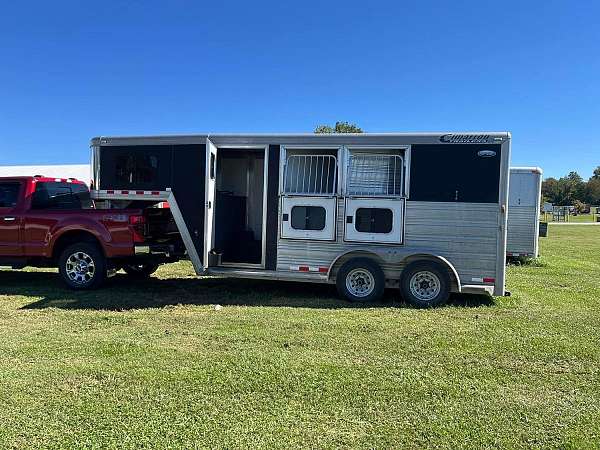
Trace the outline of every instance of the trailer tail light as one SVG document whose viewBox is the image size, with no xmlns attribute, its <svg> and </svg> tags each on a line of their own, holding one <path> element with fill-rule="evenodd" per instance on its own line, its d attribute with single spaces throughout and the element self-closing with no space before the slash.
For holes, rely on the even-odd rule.
<svg viewBox="0 0 600 450">
<path fill-rule="evenodd" d="M 129 218 L 129 223 L 132 234 L 132 238 L 134 243 L 140 243 L 145 241 L 144 234 L 145 229 L 146 219 L 143 215 L 130 215 Z"/>
<path fill-rule="evenodd" d="M 472 280 L 474 282 L 482 283 L 487 284 L 494 284 L 495 282 L 495 278 L 487 277 L 473 277 Z"/>
</svg>

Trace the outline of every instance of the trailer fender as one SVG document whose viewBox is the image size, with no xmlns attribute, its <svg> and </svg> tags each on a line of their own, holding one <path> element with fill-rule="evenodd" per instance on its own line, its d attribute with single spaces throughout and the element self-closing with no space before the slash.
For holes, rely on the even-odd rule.
<svg viewBox="0 0 600 450">
<path fill-rule="evenodd" d="M 403 267 L 415 261 L 422 260 L 433 260 L 438 262 L 448 270 L 451 280 L 451 282 L 456 292 L 461 293 L 461 285 L 459 276 L 457 271 L 453 265 L 449 260 L 442 256 L 433 254 L 423 253 L 416 254 L 411 254 L 402 260 Z"/>
<path fill-rule="evenodd" d="M 328 279 L 332 281 L 332 276 L 337 273 L 342 264 L 351 259 L 358 258 L 366 258 L 371 259 L 381 266 L 385 262 L 383 258 L 376 253 L 370 251 L 364 250 L 350 250 L 337 256 L 330 265 L 328 271 Z"/>
</svg>

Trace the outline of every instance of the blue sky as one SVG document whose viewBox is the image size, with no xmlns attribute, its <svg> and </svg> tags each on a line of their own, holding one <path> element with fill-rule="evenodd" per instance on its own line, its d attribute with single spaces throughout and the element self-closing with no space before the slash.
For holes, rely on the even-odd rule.
<svg viewBox="0 0 600 450">
<path fill-rule="evenodd" d="M 348 120 L 371 132 L 418 131 L 510 130 L 513 134 L 513 165 L 540 165 L 548 176 L 559 176 L 576 169 L 586 180 L 600 161 L 600 147 L 597 136 L 600 126 L 600 2 L 557 1 L 369 2 L 268 1 L 264 2 L 190 1 L 56 2 L 4 2 L 0 18 L 0 164 L 87 163 L 89 139 L 94 136 L 215 132 L 311 132 L 317 124 Z"/>
</svg>

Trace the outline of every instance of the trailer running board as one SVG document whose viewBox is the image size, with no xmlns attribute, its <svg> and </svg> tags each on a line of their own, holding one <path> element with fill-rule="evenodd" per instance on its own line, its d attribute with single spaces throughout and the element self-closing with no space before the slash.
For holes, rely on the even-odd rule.
<svg viewBox="0 0 600 450">
<path fill-rule="evenodd" d="M 329 283 L 331 282 L 326 274 L 311 272 L 296 272 L 278 271 L 258 269 L 245 269 L 216 267 L 210 267 L 205 272 L 206 275 L 221 277 L 228 277 L 252 279 L 277 280 L 282 281 L 310 282 L 319 283 Z"/>
</svg>

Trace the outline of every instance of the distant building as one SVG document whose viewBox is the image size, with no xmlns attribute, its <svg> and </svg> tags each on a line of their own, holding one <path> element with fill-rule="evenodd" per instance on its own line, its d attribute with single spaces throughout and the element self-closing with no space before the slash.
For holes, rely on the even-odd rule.
<svg viewBox="0 0 600 450">
<path fill-rule="evenodd" d="M 64 165 L 38 165 L 16 166 L 0 166 L 0 177 L 17 176 L 29 176 L 40 175 L 52 178 L 74 178 L 84 182 L 89 186 L 91 179 L 90 168 L 90 164 L 66 164 Z"/>
</svg>

